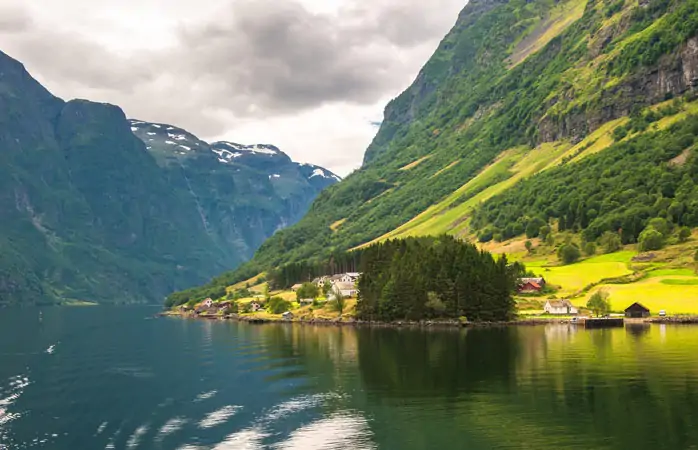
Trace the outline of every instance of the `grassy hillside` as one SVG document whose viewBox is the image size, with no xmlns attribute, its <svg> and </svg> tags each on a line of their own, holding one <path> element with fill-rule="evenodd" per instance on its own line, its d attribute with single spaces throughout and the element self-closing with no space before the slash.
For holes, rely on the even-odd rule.
<svg viewBox="0 0 698 450">
<path fill-rule="evenodd" d="M 641 179 L 654 179 L 653 165 L 668 188 L 661 196 L 672 199 L 684 173 L 692 174 L 693 112 L 698 111 L 692 92 L 698 73 L 698 57 L 694 51 L 698 29 L 698 0 L 606 1 L 537 1 L 471 0 L 412 86 L 387 106 L 383 125 L 366 153 L 363 168 L 323 193 L 299 224 L 276 234 L 262 246 L 251 263 L 235 273 L 227 273 L 212 282 L 206 289 L 235 282 L 285 263 L 323 259 L 334 253 L 391 238 L 449 233 L 469 240 L 490 228 L 506 240 L 522 235 L 529 221 L 534 217 L 579 233 L 598 221 L 586 236 L 594 238 L 615 226 L 614 209 L 629 210 L 623 202 L 637 193 L 636 202 L 656 201 L 657 184 L 643 185 Z M 621 190 L 617 201 L 604 209 L 585 206 L 583 225 L 569 210 L 579 187 L 600 186 L 599 177 L 613 177 L 619 190 L 626 179 L 634 183 L 635 194 Z M 626 234 L 637 236 L 649 219 L 669 208 L 634 213 L 638 220 Z M 588 190 L 602 201 L 603 189 Z M 601 167 L 613 163 L 612 174 Z M 587 183 L 574 179 L 583 172 Z M 591 218 L 586 209 L 593 209 L 597 216 Z"/>
</svg>

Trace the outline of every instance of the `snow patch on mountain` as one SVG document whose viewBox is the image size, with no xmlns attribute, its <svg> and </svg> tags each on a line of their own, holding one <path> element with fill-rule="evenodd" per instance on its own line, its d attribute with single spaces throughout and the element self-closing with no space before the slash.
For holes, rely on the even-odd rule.
<svg viewBox="0 0 698 450">
<path fill-rule="evenodd" d="M 247 145 L 223 141 L 212 144 L 218 147 L 225 146 L 236 151 L 240 151 L 247 152 L 254 154 L 263 154 L 271 156 L 278 155 L 280 151 L 276 147 L 269 145 L 261 144 Z"/>
</svg>

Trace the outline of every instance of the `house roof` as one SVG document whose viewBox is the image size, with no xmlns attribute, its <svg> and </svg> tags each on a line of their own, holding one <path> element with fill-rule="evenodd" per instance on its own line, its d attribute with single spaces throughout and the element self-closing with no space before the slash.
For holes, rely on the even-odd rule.
<svg viewBox="0 0 698 450">
<path fill-rule="evenodd" d="M 526 278 L 521 278 L 518 280 L 520 284 L 533 283 L 537 283 L 538 285 L 542 285 L 546 283 L 543 277 L 524 277 Z"/>
<path fill-rule="evenodd" d="M 360 273 L 356 272 L 347 272 L 345 275 L 349 276 L 353 278 L 358 278 L 360 275 Z"/>
<path fill-rule="evenodd" d="M 298 283 L 296 285 L 295 283 L 292 287 L 292 289 L 298 289 L 302 287 L 302 284 Z"/>
<path fill-rule="evenodd" d="M 552 307 L 556 308 L 567 307 L 574 307 L 574 306 L 569 300 L 565 299 L 563 300 L 548 300 L 548 302 L 551 306 Z"/>
<path fill-rule="evenodd" d="M 632 309 L 635 310 L 642 310 L 647 312 L 651 312 L 650 311 L 648 308 L 641 304 L 637 302 L 636 302 L 632 304 L 627 308 L 624 310 L 627 311 Z"/>
</svg>

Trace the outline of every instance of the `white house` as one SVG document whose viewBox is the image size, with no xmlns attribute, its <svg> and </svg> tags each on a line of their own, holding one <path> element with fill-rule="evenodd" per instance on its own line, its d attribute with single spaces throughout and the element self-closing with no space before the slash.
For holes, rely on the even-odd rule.
<svg viewBox="0 0 698 450">
<path fill-rule="evenodd" d="M 357 295 L 358 291 L 354 282 L 346 282 L 338 281 L 333 284 L 333 290 L 332 288 L 333 293 L 339 292 L 344 297 L 353 297 Z"/>
<path fill-rule="evenodd" d="M 544 309 L 547 314 L 561 315 L 578 314 L 578 308 L 573 305 L 569 300 L 547 300 Z"/>
<path fill-rule="evenodd" d="M 340 282 L 349 283 L 356 283 L 360 277 L 360 273 L 354 272 L 347 272 L 349 273 L 342 274 L 340 279 L 339 280 Z"/>
<path fill-rule="evenodd" d="M 207 308 L 211 308 L 213 304 L 213 302 L 211 298 L 208 298 L 201 302 L 200 306 L 203 307 Z"/>
<path fill-rule="evenodd" d="M 253 312 L 257 312 L 261 310 L 262 309 L 262 305 L 258 302 L 256 301 L 252 301 L 250 304 L 250 310 Z"/>
<path fill-rule="evenodd" d="M 330 280 L 330 277 L 328 276 L 323 276 L 316 278 L 311 282 L 314 284 L 319 287 L 321 287 L 326 281 Z"/>
<path fill-rule="evenodd" d="M 290 311 L 287 311 L 282 314 L 282 318 L 285 320 L 291 320 L 294 318 L 294 314 Z"/>
</svg>

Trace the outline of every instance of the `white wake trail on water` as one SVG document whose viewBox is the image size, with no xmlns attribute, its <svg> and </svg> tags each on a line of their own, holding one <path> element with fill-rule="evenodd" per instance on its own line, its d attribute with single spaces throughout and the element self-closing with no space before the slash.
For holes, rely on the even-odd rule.
<svg viewBox="0 0 698 450">
<path fill-rule="evenodd" d="M 21 417 L 22 413 L 15 413 L 11 412 L 11 408 L 24 392 L 25 389 L 31 384 L 29 378 L 23 375 L 17 375 L 9 378 L 6 389 L 0 386 L 0 449 L 7 448 L 12 444 L 11 440 L 5 429 L 7 424 Z"/>
<path fill-rule="evenodd" d="M 198 395 L 194 401 L 195 402 L 200 402 L 214 397 L 218 392 L 217 390 L 213 390 L 211 391 L 202 393 Z"/>
<path fill-rule="evenodd" d="M 221 424 L 225 422 L 242 408 L 241 406 L 229 405 L 217 410 L 210 413 L 202 420 L 198 424 L 199 428 L 206 429 L 214 427 Z"/>
<path fill-rule="evenodd" d="M 139 444 L 141 439 L 147 432 L 149 428 L 147 424 L 142 426 L 138 427 L 128 439 L 126 445 L 128 449 L 136 448 Z"/>
<path fill-rule="evenodd" d="M 162 441 L 169 435 L 179 430 L 188 422 L 186 418 L 180 417 L 175 417 L 168 420 L 159 430 L 155 439 L 158 443 Z"/>
</svg>

